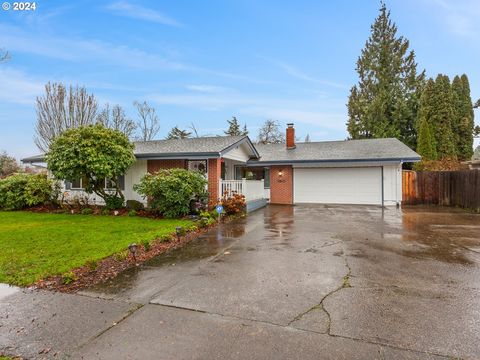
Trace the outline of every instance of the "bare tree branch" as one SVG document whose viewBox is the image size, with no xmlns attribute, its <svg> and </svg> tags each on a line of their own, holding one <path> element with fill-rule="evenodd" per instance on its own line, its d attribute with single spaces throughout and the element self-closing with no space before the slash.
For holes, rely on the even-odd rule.
<svg viewBox="0 0 480 360">
<path fill-rule="evenodd" d="M 2 62 L 7 61 L 11 59 L 10 53 L 6 50 L 4 48 L 0 48 L 0 62 Z"/>
<path fill-rule="evenodd" d="M 192 122 L 190 126 L 189 127 L 190 131 L 191 129 L 194 134 L 196 138 L 200 137 L 197 129 L 193 122 Z"/>
<path fill-rule="evenodd" d="M 160 128 L 158 117 L 154 108 L 149 106 L 145 100 L 142 104 L 135 100 L 134 105 L 137 110 L 140 121 L 137 123 L 140 134 L 139 139 L 145 141 L 153 140 L 158 133 Z"/>
<path fill-rule="evenodd" d="M 108 128 L 114 129 L 123 133 L 131 139 L 137 127 L 134 121 L 126 116 L 125 112 L 120 105 L 115 105 L 111 109 L 109 104 L 107 103 L 97 117 L 97 122 Z"/>
<path fill-rule="evenodd" d="M 277 121 L 269 119 L 265 122 L 259 130 L 258 141 L 259 144 L 280 143 L 285 143 L 285 135 L 280 129 L 280 125 Z"/>
<path fill-rule="evenodd" d="M 38 148 L 44 152 L 48 152 L 50 144 L 53 139 L 68 129 L 91 124 L 93 123 L 97 115 L 98 106 L 96 98 L 93 94 L 88 94 L 85 88 L 77 85 L 74 89 L 71 85 L 68 90 L 63 83 L 49 83 L 45 84 L 45 96 L 37 97 L 36 104 L 37 121 L 35 128 L 36 133 L 34 141 Z"/>
</svg>

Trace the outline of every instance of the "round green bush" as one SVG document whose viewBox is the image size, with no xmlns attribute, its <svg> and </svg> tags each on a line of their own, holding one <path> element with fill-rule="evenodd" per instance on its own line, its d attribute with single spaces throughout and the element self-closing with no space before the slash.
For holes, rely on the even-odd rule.
<svg viewBox="0 0 480 360">
<path fill-rule="evenodd" d="M 0 208 L 6 210 L 19 210 L 31 206 L 44 205 L 49 204 L 57 200 L 59 192 L 59 188 L 58 183 L 50 179 L 48 179 L 46 174 L 33 174 L 19 173 L 0 180 Z"/>
<path fill-rule="evenodd" d="M 167 170 L 161 170 L 155 174 L 147 174 L 142 177 L 139 184 L 134 185 L 134 190 L 149 200 L 150 207 L 153 211 L 158 212 L 169 218 L 179 217 L 188 214 L 190 210 L 190 203 L 192 199 L 198 199 L 205 198 L 207 194 L 206 189 L 207 181 L 202 173 L 180 169 L 169 169 Z"/>
</svg>

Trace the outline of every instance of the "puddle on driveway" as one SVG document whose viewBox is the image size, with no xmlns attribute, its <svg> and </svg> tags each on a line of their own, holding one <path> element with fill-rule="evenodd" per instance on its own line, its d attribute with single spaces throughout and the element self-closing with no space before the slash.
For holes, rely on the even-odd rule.
<svg viewBox="0 0 480 360">
<path fill-rule="evenodd" d="M 413 257 L 417 256 L 432 258 L 444 262 L 466 264 L 480 263 L 480 215 L 466 212 L 458 209 L 450 209 L 430 207 L 405 207 L 402 212 L 402 223 L 403 227 L 402 240 L 407 244 L 416 244 L 420 251 L 405 251 L 404 255 Z"/>
<path fill-rule="evenodd" d="M 6 284 L 0 283 L 0 300 L 21 290 L 20 289 L 20 288 Z"/>
</svg>

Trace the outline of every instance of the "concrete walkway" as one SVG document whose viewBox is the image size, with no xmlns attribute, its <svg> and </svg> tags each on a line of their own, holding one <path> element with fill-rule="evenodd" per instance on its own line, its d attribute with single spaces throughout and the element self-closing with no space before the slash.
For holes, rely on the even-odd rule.
<svg viewBox="0 0 480 360">
<path fill-rule="evenodd" d="M 159 257 L 136 269 L 129 270 L 110 282 L 75 295 L 33 291 L 18 291 L 0 298 L 0 351 L 32 358 L 137 359 L 393 359 L 480 358 L 480 216 L 457 211 L 423 209 L 383 210 L 372 206 L 312 206 L 271 206 L 253 213 L 246 219 L 222 226 L 183 248 Z"/>
</svg>

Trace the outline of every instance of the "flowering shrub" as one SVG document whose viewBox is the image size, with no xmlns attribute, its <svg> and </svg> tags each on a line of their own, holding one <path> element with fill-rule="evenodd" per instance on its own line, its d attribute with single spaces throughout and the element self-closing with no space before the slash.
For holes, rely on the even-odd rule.
<svg viewBox="0 0 480 360">
<path fill-rule="evenodd" d="M 233 192 L 230 196 L 226 193 L 222 196 L 221 203 L 227 215 L 235 215 L 243 213 L 246 211 L 246 201 L 244 195 Z"/>
<path fill-rule="evenodd" d="M 149 200 L 149 204 L 152 210 L 160 213 L 167 217 L 172 218 L 185 215 L 189 213 L 191 200 L 205 198 L 207 181 L 202 173 L 181 169 L 169 169 L 167 170 L 161 170 L 155 174 L 147 174 L 142 177 L 139 184 L 134 185 L 134 190 Z"/>
</svg>

